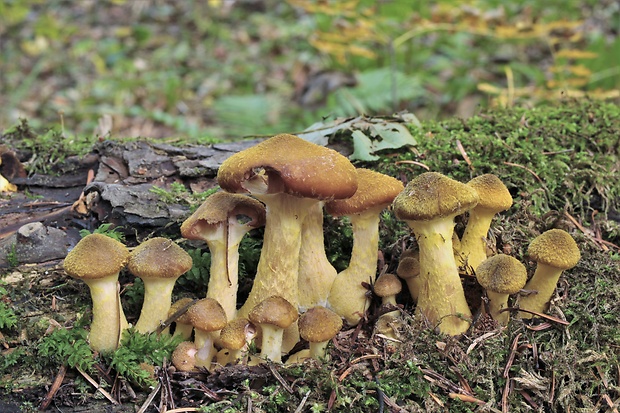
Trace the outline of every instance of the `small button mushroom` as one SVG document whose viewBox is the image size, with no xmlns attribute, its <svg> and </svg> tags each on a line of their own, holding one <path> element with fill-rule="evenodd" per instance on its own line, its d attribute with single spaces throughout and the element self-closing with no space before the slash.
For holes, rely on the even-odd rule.
<svg viewBox="0 0 620 413">
<path fill-rule="evenodd" d="M 374 282 L 377 270 L 377 259 L 379 248 L 379 225 L 381 212 L 391 204 L 394 199 L 403 189 L 403 184 L 397 179 L 371 170 L 359 168 L 357 172 L 358 178 L 358 190 L 351 198 L 331 201 L 326 204 L 326 211 L 333 216 L 345 216 L 349 217 L 353 230 L 353 247 L 348 267 L 337 275 L 330 290 L 328 301 L 328 306 L 344 318 L 349 325 L 357 325 L 370 304 L 363 283 Z"/>
<path fill-rule="evenodd" d="M 419 254 L 417 250 L 411 249 L 407 249 L 400 255 L 399 264 L 396 271 L 398 276 L 406 282 L 411 296 L 414 302 L 417 302 L 420 289 L 420 273 Z"/>
<path fill-rule="evenodd" d="M 230 363 L 236 364 L 245 359 L 248 349 L 248 345 L 256 334 L 256 328 L 247 318 L 238 318 L 228 323 L 220 332 L 220 342 L 223 348 L 218 354 L 218 364 L 223 365 Z"/>
<path fill-rule="evenodd" d="M 393 205 L 394 212 L 399 219 L 404 220 L 415 233 L 419 248 L 420 276 L 420 288 L 416 313 L 424 317 L 444 334 L 457 335 L 467 331 L 470 325 L 471 313 L 466 301 L 454 256 L 452 241 L 454 226 L 454 217 L 468 211 L 478 203 L 478 195 L 473 188 L 435 172 L 426 172 L 413 179 L 395 199 Z"/>
<path fill-rule="evenodd" d="M 198 351 L 196 355 L 196 366 L 211 369 L 211 364 L 217 352 L 215 345 L 216 340 L 219 339 L 220 332 L 227 324 L 227 320 L 225 312 L 219 302 L 211 298 L 205 298 L 196 302 L 187 312 L 189 319 L 195 330 L 195 344 Z"/>
<path fill-rule="evenodd" d="M 342 318 L 334 312 L 322 306 L 317 306 L 310 309 L 299 317 L 298 323 L 301 337 L 309 342 L 309 351 L 300 355 L 293 355 L 294 360 L 290 362 L 301 362 L 305 358 L 313 358 L 317 360 L 327 360 L 327 354 L 326 349 L 330 340 L 334 338 L 342 328 L 343 324 Z"/>
<path fill-rule="evenodd" d="M 125 265 L 129 257 L 129 252 L 123 244 L 111 238 L 101 234 L 91 234 L 83 238 L 66 257 L 64 263 L 64 270 L 72 277 L 84 281 L 89 287 L 93 304 L 93 317 L 89 337 L 90 346 L 96 351 L 103 352 L 115 350 L 118 346 L 122 332 L 128 325 L 120 301 L 118 283 L 118 276 L 120 271 Z"/>
<path fill-rule="evenodd" d="M 249 314 L 249 320 L 260 328 L 262 336 L 261 343 L 261 351 L 260 355 L 262 359 L 269 360 L 280 363 L 282 354 L 281 348 L 284 329 L 288 328 L 292 324 L 298 319 L 298 314 L 297 310 L 293 305 L 283 298 L 279 296 L 272 296 L 267 298 L 254 307 Z"/>
<path fill-rule="evenodd" d="M 402 284 L 399 278 L 393 274 L 385 273 L 378 278 L 374 285 L 374 291 L 377 296 L 381 297 L 383 306 L 389 305 L 392 306 L 396 306 L 396 295 L 402 291 Z M 381 315 L 377 321 L 376 328 L 379 333 L 388 337 L 395 339 L 397 339 L 397 334 L 396 330 L 400 324 L 400 311 L 394 310 Z"/>
<path fill-rule="evenodd" d="M 196 361 L 196 356 L 197 350 L 193 342 L 185 341 L 181 342 L 173 352 L 171 358 L 173 364 L 177 370 L 183 372 L 187 372 L 191 371 L 195 369 Z"/>
<path fill-rule="evenodd" d="M 467 185 L 475 190 L 478 194 L 480 199 L 477 205 L 469 211 L 469 218 L 465 231 L 461 240 L 461 244 L 459 254 L 463 264 L 469 269 L 468 274 L 473 269 L 475 272 L 479 264 L 487 258 L 487 246 L 486 239 L 492 220 L 497 213 L 507 210 L 512 206 L 513 200 L 508 190 L 498 177 L 492 174 L 484 174 L 469 181 Z"/>
<path fill-rule="evenodd" d="M 137 331 L 143 333 L 154 332 L 167 317 L 171 304 L 172 291 L 177 279 L 192 267 L 192 259 L 185 251 L 170 239 L 159 237 L 155 237 L 144 242 L 134 249 L 130 256 L 128 268 L 132 274 L 142 279 L 145 291 L 144 300 L 140 316 L 136 326 Z"/>
<path fill-rule="evenodd" d="M 479 265 L 476 271 L 476 275 L 478 282 L 486 291 L 489 302 L 489 315 L 500 324 L 504 326 L 508 324 L 510 317 L 510 312 L 499 312 L 508 306 L 508 297 L 519 292 L 524 286 L 527 280 L 527 271 L 524 265 L 515 258 L 504 254 L 501 254 L 488 258 Z"/>
<path fill-rule="evenodd" d="M 580 251 L 574 239 L 565 231 L 558 229 L 552 229 L 545 232 L 533 240 L 528 249 L 528 256 L 538 263 L 534 274 L 523 289 L 535 292 L 529 295 L 520 297 L 518 301 L 519 308 L 542 313 L 546 311 L 550 300 L 555 290 L 558 281 L 563 271 L 574 267 L 580 259 Z M 520 318 L 529 319 L 534 315 L 524 312 L 520 312 Z"/>
</svg>

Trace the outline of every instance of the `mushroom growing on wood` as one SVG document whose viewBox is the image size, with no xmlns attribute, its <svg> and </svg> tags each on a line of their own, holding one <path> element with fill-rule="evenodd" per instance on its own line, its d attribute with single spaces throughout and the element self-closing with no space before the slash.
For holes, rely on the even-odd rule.
<svg viewBox="0 0 620 413">
<path fill-rule="evenodd" d="M 533 291 L 530 295 L 520 297 L 518 301 L 519 308 L 542 313 L 546 311 L 550 300 L 555 290 L 556 285 L 563 271 L 574 267 L 580 259 L 580 251 L 574 239 L 565 231 L 558 229 L 552 229 L 545 232 L 533 240 L 528 249 L 528 256 L 538 263 L 534 274 L 524 287 L 524 290 Z M 529 319 L 534 315 L 521 311 L 520 318 Z"/>
<path fill-rule="evenodd" d="M 236 314 L 236 309 L 238 282 L 239 245 L 244 235 L 250 230 L 265 225 L 265 208 L 262 203 L 246 195 L 217 192 L 206 199 L 203 203 L 181 226 L 181 233 L 185 239 L 204 240 L 208 245 L 211 255 L 210 273 L 206 297 L 216 299 L 223 307 L 228 318 L 232 320 Z"/>
<path fill-rule="evenodd" d="M 192 259 L 185 251 L 170 239 L 159 237 L 155 237 L 144 242 L 132 251 L 128 264 L 129 271 L 134 275 L 142 279 L 145 291 L 143 304 L 140 316 L 136 326 L 137 331 L 143 333 L 154 332 L 167 317 L 171 304 L 171 296 L 176 280 L 192 267 Z"/>
<path fill-rule="evenodd" d="M 279 296 L 272 296 L 267 298 L 253 308 L 249 315 L 249 320 L 260 328 L 262 334 L 261 345 L 261 358 L 265 360 L 269 360 L 280 363 L 282 354 L 282 343 L 284 330 L 294 323 L 298 318 L 298 313 L 296 308 L 284 298 Z"/>
<path fill-rule="evenodd" d="M 336 200 L 326 203 L 326 211 L 333 216 L 349 216 L 353 230 L 353 246 L 349 266 L 338 274 L 331 287 L 328 302 L 328 306 L 345 319 L 349 325 L 357 325 L 370 304 L 363 283 L 373 283 L 376 275 L 377 269 L 380 213 L 391 204 L 394 199 L 403 189 L 403 184 L 395 178 L 367 169 L 357 169 L 358 181 L 358 189 L 354 196 L 348 199 Z"/>
<path fill-rule="evenodd" d="M 118 276 L 120 271 L 125 265 L 129 257 L 129 252 L 123 244 L 111 238 L 101 234 L 91 234 L 83 238 L 67 255 L 64 262 L 64 268 L 68 275 L 74 278 L 80 279 L 88 285 L 93 303 L 93 319 L 91 325 L 89 339 L 90 345 L 94 350 L 102 352 L 115 350 L 118 346 L 122 332 L 128 325 L 121 304 L 119 295 Z"/>
<path fill-rule="evenodd" d="M 302 223 L 309 209 L 322 200 L 339 199 L 352 196 L 357 188 L 357 175 L 354 168 L 347 158 L 332 150 L 309 142 L 292 135 L 282 134 L 271 138 L 232 156 L 222 163 L 218 172 L 218 183 L 225 191 L 250 193 L 266 205 L 266 220 L 263 245 L 253 286 L 247 300 L 238 312 L 238 317 L 247 317 L 250 311 L 263 300 L 272 295 L 279 295 L 288 301 L 297 309 L 299 305 L 298 280 Z M 298 328 L 294 323 L 285 334 L 282 350 L 289 351 L 299 340 Z"/>
<path fill-rule="evenodd" d="M 508 306 L 507 302 L 509 295 L 518 293 L 524 286 L 527 280 L 527 270 L 523 264 L 513 257 L 502 254 L 487 258 L 479 265 L 476 271 L 476 277 L 479 283 L 486 291 L 489 302 L 489 315 L 501 325 L 507 325 L 510 319 L 510 315 L 509 311 L 499 312 Z"/>
<path fill-rule="evenodd" d="M 478 195 L 471 187 L 434 172 L 426 172 L 413 179 L 395 199 L 393 205 L 394 212 L 398 218 L 405 221 L 414 232 L 419 246 L 420 284 L 416 313 L 423 316 L 442 333 L 452 335 L 462 334 L 470 327 L 471 312 L 467 304 L 454 257 L 452 242 L 454 226 L 454 217 L 467 211 L 478 203 Z"/>
<path fill-rule="evenodd" d="M 487 258 L 487 244 L 486 239 L 493 217 L 498 213 L 507 210 L 512 206 L 513 200 L 510 193 L 506 187 L 497 176 L 490 174 L 485 174 L 472 179 L 466 184 L 477 192 L 479 197 L 479 201 L 477 205 L 469 211 L 469 217 L 467 225 L 461 241 L 460 250 L 458 253 L 462 263 L 467 265 L 468 273 L 475 272 L 479 264 Z"/>
</svg>

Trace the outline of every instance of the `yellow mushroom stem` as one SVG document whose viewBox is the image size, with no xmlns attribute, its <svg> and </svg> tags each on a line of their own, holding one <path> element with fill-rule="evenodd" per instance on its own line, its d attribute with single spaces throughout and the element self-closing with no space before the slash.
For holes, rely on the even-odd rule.
<svg viewBox="0 0 620 413">
<path fill-rule="evenodd" d="M 430 221 L 406 221 L 416 235 L 419 247 L 420 277 L 420 288 L 416 312 L 424 316 L 432 324 L 439 327 L 440 332 L 451 335 L 457 335 L 467 331 L 470 325 L 471 313 L 466 301 L 454 256 L 452 242 L 452 237 L 454 225 L 454 217 L 451 216 Z"/>
<path fill-rule="evenodd" d="M 381 212 L 386 206 L 372 208 L 362 213 L 349 216 L 353 230 L 353 246 L 349 266 L 338 274 L 331 288 L 329 298 L 329 307 L 343 318 L 350 325 L 357 325 L 370 304 L 367 294 L 368 290 L 361 283 L 371 283 L 375 281 L 377 266 L 379 233 L 378 228 Z"/>
<path fill-rule="evenodd" d="M 295 197 L 284 193 L 264 194 L 257 195 L 253 190 L 254 195 L 266 205 L 266 218 L 263 245 L 253 285 L 248 298 L 237 314 L 237 318 L 246 318 L 252 309 L 266 298 L 275 295 L 280 296 L 297 308 L 299 304 L 298 291 L 299 254 L 301 242 L 301 232 L 302 224 L 307 212 L 317 200 Z M 289 352 L 299 340 L 299 333 L 295 322 L 290 327 L 286 329 L 282 343 L 282 352 Z"/>
<path fill-rule="evenodd" d="M 300 291 L 303 291 L 299 298 L 299 311 L 304 312 L 308 309 L 317 305 L 326 306 L 331 287 L 337 275 L 337 271 L 329 261 L 326 256 L 324 244 L 323 211 L 323 202 L 316 202 L 309 210 L 302 227 L 302 241 L 300 249 L 299 266 L 299 275 L 298 284 Z"/>
<path fill-rule="evenodd" d="M 211 365 L 213 361 L 217 354 L 217 350 L 215 347 L 215 338 L 213 334 L 204 331 L 196 330 L 195 334 L 195 338 L 194 342 L 197 350 L 195 357 L 196 362 L 195 365 L 197 367 L 204 367 L 211 371 Z"/>
<path fill-rule="evenodd" d="M 282 345 L 284 329 L 272 324 L 261 324 L 260 327 L 262 332 L 261 351 L 261 358 L 275 362 L 281 363 Z"/>
<path fill-rule="evenodd" d="M 248 230 L 247 228 L 232 224 L 219 226 L 215 232 L 209 236 L 206 240 L 211 256 L 210 274 L 209 279 L 206 297 L 215 299 L 221 304 L 229 320 L 235 319 L 236 311 L 238 283 L 239 246 L 241 241 Z"/>
<path fill-rule="evenodd" d="M 499 312 L 508 307 L 508 300 L 509 294 L 501 293 L 494 292 L 487 289 L 486 293 L 489 300 L 488 309 L 489 315 L 501 325 L 505 326 L 509 323 L 510 319 L 510 311 Z"/>
<path fill-rule="evenodd" d="M 548 304 L 555 290 L 558 281 L 563 271 L 563 270 L 538 262 L 537 266 L 534 274 L 530 281 L 525 285 L 524 290 L 532 291 L 530 295 L 520 297 L 518 302 L 519 308 L 537 312 L 544 313 L 547 309 Z M 531 319 L 535 315 L 525 312 L 520 312 L 519 315 L 522 319 Z"/>
<path fill-rule="evenodd" d="M 138 322 L 136 324 L 136 329 L 138 332 L 145 333 L 156 331 L 165 319 L 171 306 L 171 297 L 173 288 L 178 277 L 171 278 L 147 278 L 143 279 L 144 287 L 144 300 Z"/>
<path fill-rule="evenodd" d="M 128 324 L 120 302 L 118 291 L 118 275 L 96 279 L 83 279 L 90 289 L 93 305 L 93 317 L 90 329 L 89 341 L 92 348 L 101 351 L 112 351 L 117 348 L 123 331 L 128 328 Z M 117 331 L 115 326 L 119 326 Z"/>
<path fill-rule="evenodd" d="M 469 211 L 469 220 L 462 238 L 460 248 L 459 255 L 466 264 L 475 271 L 479 264 L 487 258 L 486 252 L 487 248 L 486 238 L 492 221 L 496 213 L 494 211 L 477 207 Z"/>
</svg>

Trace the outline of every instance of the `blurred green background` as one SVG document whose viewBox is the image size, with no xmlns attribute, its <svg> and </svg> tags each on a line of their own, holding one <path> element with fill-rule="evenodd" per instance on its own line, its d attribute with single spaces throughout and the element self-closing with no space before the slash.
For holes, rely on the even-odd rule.
<svg viewBox="0 0 620 413">
<path fill-rule="evenodd" d="M 105 137 L 172 137 L 184 142 L 203 143 L 246 136 L 300 131 L 325 117 L 392 113 L 407 109 L 422 119 L 473 115 L 488 105 L 529 106 L 574 95 L 620 101 L 620 3 L 616 0 L 501 1 L 309 0 L 200 1 L 188 0 L 3 0 L 0 4 L 0 130 L 6 130 L 25 117 L 34 128 L 60 127 L 65 136 L 81 136 L 92 140 Z"/>
</svg>

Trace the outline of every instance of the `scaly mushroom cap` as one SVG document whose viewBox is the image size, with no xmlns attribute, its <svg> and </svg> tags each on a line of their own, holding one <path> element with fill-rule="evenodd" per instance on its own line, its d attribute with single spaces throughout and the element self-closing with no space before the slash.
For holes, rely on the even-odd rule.
<svg viewBox="0 0 620 413">
<path fill-rule="evenodd" d="M 223 308 L 216 300 L 209 298 L 205 298 L 198 301 L 188 309 L 187 314 L 190 321 L 194 328 L 208 332 L 217 331 L 223 329 L 227 323 L 226 315 Z"/>
<path fill-rule="evenodd" d="M 496 293 L 512 295 L 520 291 L 524 286 L 527 280 L 527 270 L 523 264 L 513 257 L 504 254 L 501 254 L 488 258 L 479 265 L 476 271 L 476 276 L 479 283 L 485 289 Z"/>
<path fill-rule="evenodd" d="M 161 237 L 154 237 L 142 243 L 133 250 L 128 265 L 129 271 L 136 276 L 142 278 L 177 278 L 191 269 L 193 264 L 191 257 L 180 247 L 176 243 L 169 239 Z"/>
<path fill-rule="evenodd" d="M 533 240 L 528 249 L 528 254 L 531 259 L 539 263 L 563 270 L 573 268 L 578 262 L 580 258 L 580 251 L 574 239 L 565 231 L 558 229 L 552 229 L 545 232 Z"/>
<path fill-rule="evenodd" d="M 346 157 L 333 150 L 306 141 L 296 136 L 287 134 L 279 134 L 232 156 L 223 162 L 219 169 L 217 177 L 219 185 L 226 191 L 237 193 L 242 192 L 250 192 L 244 183 L 258 177 L 262 173 L 267 175 L 269 182 L 269 193 L 283 192 L 294 196 L 327 200 L 351 197 L 357 189 L 357 175 L 355 169 Z"/>
<path fill-rule="evenodd" d="M 399 277 L 406 280 L 418 277 L 420 273 L 419 255 L 417 250 L 413 249 L 407 249 L 401 254 L 396 272 Z"/>
<path fill-rule="evenodd" d="M 507 210 L 512 206 L 513 200 L 508 190 L 502 181 L 496 176 L 492 174 L 485 174 L 474 178 L 467 183 L 467 185 L 473 188 L 478 194 L 480 199 L 476 207 L 490 210 L 496 213 Z"/>
<path fill-rule="evenodd" d="M 370 209 L 376 207 L 387 207 L 404 188 L 402 182 L 390 176 L 367 169 L 357 168 L 358 184 L 358 189 L 352 197 L 345 199 L 338 199 L 326 203 L 325 208 L 328 213 L 334 216 L 339 216 L 356 214 Z"/>
<path fill-rule="evenodd" d="M 377 296 L 382 297 L 393 296 L 401 292 L 402 288 L 402 284 L 398 277 L 393 274 L 385 273 L 378 278 L 375 283 L 373 287 L 374 291 Z"/>
<path fill-rule="evenodd" d="M 267 324 L 276 326 L 283 329 L 288 327 L 298 319 L 298 314 L 297 309 L 290 304 L 287 300 L 279 296 L 271 296 L 261 302 L 253 308 L 248 317 L 252 323 L 259 324 Z"/>
<path fill-rule="evenodd" d="M 343 325 L 342 318 L 334 312 L 322 306 L 317 306 L 310 309 L 299 317 L 298 324 L 301 337 L 310 342 L 321 342 L 331 340 L 341 329 Z"/>
<path fill-rule="evenodd" d="M 225 192 L 217 192 L 208 197 L 202 204 L 188 219 L 184 221 L 181 227 L 181 233 L 183 237 L 187 239 L 201 240 L 205 239 L 203 233 L 210 227 L 225 223 L 232 217 L 239 215 L 245 215 L 251 219 L 244 225 L 255 228 L 262 227 L 265 223 L 265 208 L 263 204 L 257 200 L 248 196 L 239 194 L 233 194 Z"/>
<path fill-rule="evenodd" d="M 74 278 L 85 280 L 90 279 L 97 279 L 116 274 L 125 266 L 129 257 L 129 253 L 125 245 L 107 236 L 100 234 L 90 234 L 85 237 L 69 252 L 64 261 L 64 268 L 68 275 Z"/>
<path fill-rule="evenodd" d="M 410 181 L 403 191 L 394 199 L 393 206 L 394 212 L 399 219 L 409 221 L 427 221 L 442 217 L 459 215 L 473 208 L 479 201 L 478 195 L 474 189 L 468 186 L 436 172 L 428 172 L 420 175 Z"/>
<path fill-rule="evenodd" d="M 255 328 L 247 318 L 239 318 L 229 322 L 220 332 L 220 341 L 222 346 L 227 349 L 234 350 L 240 350 L 248 343 L 248 336 L 252 336 L 252 332 Z"/>
<path fill-rule="evenodd" d="M 178 371 L 187 372 L 192 371 L 195 367 L 196 362 L 195 358 L 197 350 L 193 342 L 185 341 L 181 342 L 173 352 L 171 358 L 172 363 Z"/>
</svg>

